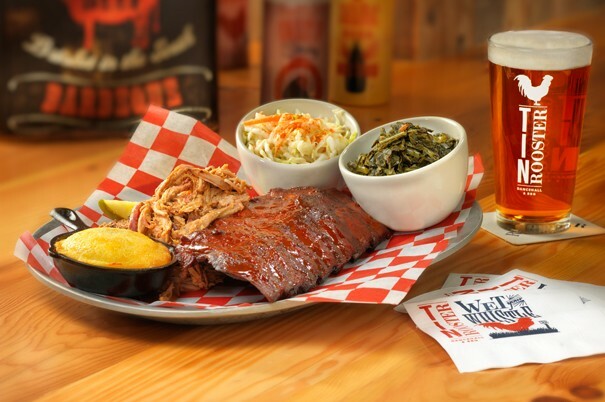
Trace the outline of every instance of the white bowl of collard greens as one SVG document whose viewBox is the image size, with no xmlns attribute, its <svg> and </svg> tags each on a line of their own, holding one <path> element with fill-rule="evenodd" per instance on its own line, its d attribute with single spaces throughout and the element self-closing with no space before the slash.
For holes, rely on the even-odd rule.
<svg viewBox="0 0 605 402">
<path fill-rule="evenodd" d="M 375 219 L 396 231 L 417 231 L 433 226 L 449 216 L 458 206 L 463 199 L 468 167 L 468 143 L 465 129 L 455 121 L 444 117 L 426 116 L 400 119 L 375 128 L 365 133 L 348 146 L 339 158 L 339 168 L 347 186 L 354 198 L 365 211 Z"/>
</svg>

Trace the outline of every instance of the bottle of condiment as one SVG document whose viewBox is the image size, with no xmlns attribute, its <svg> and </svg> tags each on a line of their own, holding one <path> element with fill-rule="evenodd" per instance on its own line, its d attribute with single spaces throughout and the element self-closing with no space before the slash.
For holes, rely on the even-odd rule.
<svg viewBox="0 0 605 402">
<path fill-rule="evenodd" d="M 218 64 L 219 69 L 233 69 L 246 67 L 248 63 L 248 10 L 249 0 L 221 0 L 217 2 L 217 22 Z"/>
<path fill-rule="evenodd" d="M 5 0 L 0 3 L 0 84 L 4 90 L 0 91 L 0 123 L 3 132 L 22 137 L 84 137 L 130 133 L 151 104 L 194 116 L 213 128 L 217 128 L 216 29 L 215 0 L 179 2 L 164 0 L 114 1 L 98 0 Z"/>
<path fill-rule="evenodd" d="M 349 53 L 346 66 L 345 79 L 345 88 L 347 92 L 354 93 L 363 93 L 366 88 L 366 77 L 364 56 L 358 42 L 354 42 L 351 50 Z"/>
<path fill-rule="evenodd" d="M 261 102 L 265 103 L 272 100 L 297 97 L 320 99 L 327 99 L 328 44 L 330 0 L 265 0 L 263 12 L 264 20 L 263 27 L 261 93 Z"/>
<path fill-rule="evenodd" d="M 333 102 L 351 105 L 374 105 L 388 102 L 390 95 L 394 2 L 393 0 L 333 0 L 331 11 L 330 43 L 329 92 L 329 97 Z"/>
</svg>

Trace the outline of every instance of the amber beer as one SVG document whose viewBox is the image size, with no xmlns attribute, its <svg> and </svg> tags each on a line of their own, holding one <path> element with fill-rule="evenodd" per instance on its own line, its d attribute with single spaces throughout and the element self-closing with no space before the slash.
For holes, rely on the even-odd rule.
<svg viewBox="0 0 605 402">
<path fill-rule="evenodd" d="M 490 66 L 492 113 L 492 126 L 496 187 L 496 208 L 498 224 L 502 227 L 524 233 L 553 233 L 568 230 L 576 176 L 576 171 L 592 51 L 592 43 L 587 37 L 575 33 L 548 31 L 512 31 L 493 35 L 489 40 L 488 55 Z"/>
</svg>

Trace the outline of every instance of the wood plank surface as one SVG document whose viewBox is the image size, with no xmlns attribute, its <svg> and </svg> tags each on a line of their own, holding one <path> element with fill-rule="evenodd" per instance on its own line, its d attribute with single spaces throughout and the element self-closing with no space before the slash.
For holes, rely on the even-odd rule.
<svg viewBox="0 0 605 402">
<path fill-rule="evenodd" d="M 126 142 L 124 138 L 83 141 L 34 142 L 0 138 L 0 206 L 2 227 L 0 240 L 0 401 L 150 400 L 229 400 L 490 401 L 576 401 L 605 399 L 605 355 L 565 360 L 547 365 L 529 364 L 513 368 L 460 374 L 445 351 L 434 340 L 418 330 L 408 316 L 393 311 L 392 306 L 323 304 L 272 318 L 228 325 L 206 326 L 176 325 L 141 319 L 88 306 L 57 293 L 38 282 L 12 254 L 17 237 L 24 231 L 33 231 L 48 219 L 48 211 L 55 206 L 78 207 L 114 164 Z M 489 122 L 489 95 L 486 57 L 458 56 L 422 62 L 397 61 L 393 70 L 393 96 L 390 104 L 369 108 L 347 108 L 357 117 L 363 130 L 397 119 L 420 115 L 439 115 L 454 118 L 467 128 L 471 153 L 481 153 L 487 171 L 477 194 L 484 212 L 494 210 L 493 166 Z M 514 247 L 481 230 L 468 245 L 451 257 L 430 266 L 410 291 L 409 298 L 440 287 L 449 272 L 477 272 L 497 274 L 516 268 L 555 278 L 605 285 L 605 236 Z M 579 18 L 562 20 L 549 27 L 587 32 L 594 40 L 595 48 L 573 213 L 605 227 L 605 127 L 602 121 L 605 97 L 605 8 Z M 225 72 L 220 77 L 220 134 L 233 143 L 235 127 L 241 116 L 258 103 L 259 71 L 254 69 Z"/>
</svg>

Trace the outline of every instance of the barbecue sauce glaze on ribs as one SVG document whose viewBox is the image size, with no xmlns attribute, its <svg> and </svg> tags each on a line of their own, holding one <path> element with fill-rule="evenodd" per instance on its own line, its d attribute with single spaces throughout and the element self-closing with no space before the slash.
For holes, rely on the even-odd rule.
<svg viewBox="0 0 605 402">
<path fill-rule="evenodd" d="M 271 302 L 304 292 L 314 287 L 326 277 L 342 268 L 345 263 L 358 257 L 368 249 L 376 246 L 392 234 L 389 229 L 369 216 L 349 195 L 335 190 L 322 190 L 315 188 L 304 187 L 287 190 L 281 189 L 271 190 L 268 194 L 251 199 L 247 208 L 233 215 L 216 220 L 211 226 L 182 239 L 176 250 L 184 270 L 199 263 L 199 268 L 206 269 L 211 268 L 233 278 L 251 283 Z"/>
</svg>

